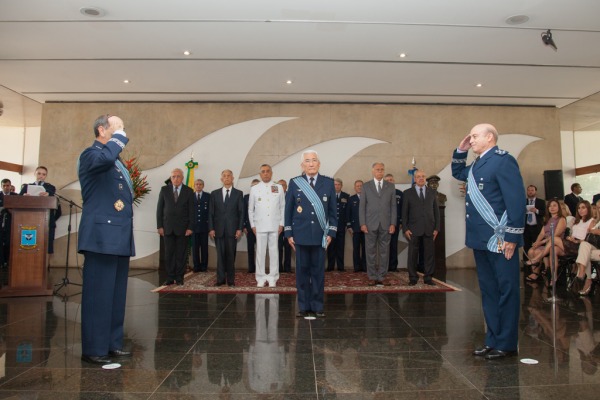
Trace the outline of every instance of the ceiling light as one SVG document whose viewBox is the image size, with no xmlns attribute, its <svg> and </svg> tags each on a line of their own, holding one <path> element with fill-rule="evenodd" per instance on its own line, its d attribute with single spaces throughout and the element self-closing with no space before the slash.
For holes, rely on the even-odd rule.
<svg viewBox="0 0 600 400">
<path fill-rule="evenodd" d="M 544 44 L 551 47 L 556 51 L 557 51 L 557 47 L 553 40 L 551 31 L 549 28 L 547 31 L 542 33 L 541 36 L 542 40 Z"/>
<path fill-rule="evenodd" d="M 126 79 L 123 81 L 123 83 L 128 84 L 130 83 L 130 80 Z"/>
<path fill-rule="evenodd" d="M 292 80 L 288 80 L 287 79 L 286 84 L 290 85 L 294 82 Z"/>
<path fill-rule="evenodd" d="M 105 16 L 106 12 L 102 9 L 98 7 L 88 6 L 90 7 L 83 7 L 79 9 L 80 13 L 87 17 L 100 18 Z"/>
<path fill-rule="evenodd" d="M 508 17 L 505 21 L 507 24 L 512 25 L 519 25 L 525 23 L 529 21 L 529 17 L 525 15 L 513 15 L 515 16 Z"/>
<path fill-rule="evenodd" d="M 481 83 L 477 83 L 475 86 L 479 88 L 483 86 L 483 84 Z"/>
<path fill-rule="evenodd" d="M 186 50 L 182 53 L 186 56 L 192 55 L 191 54 L 191 52 L 187 50 Z"/>
<path fill-rule="evenodd" d="M 405 53 L 399 53 L 399 57 L 402 58 L 408 57 L 407 56 L 407 54 Z"/>
</svg>

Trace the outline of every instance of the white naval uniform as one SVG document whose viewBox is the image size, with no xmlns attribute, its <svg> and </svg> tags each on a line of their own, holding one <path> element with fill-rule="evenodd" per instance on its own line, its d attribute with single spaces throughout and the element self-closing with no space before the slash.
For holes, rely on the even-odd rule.
<svg viewBox="0 0 600 400">
<path fill-rule="evenodd" d="M 282 186 L 274 182 L 261 182 L 251 187 L 249 198 L 249 205 L 248 214 L 251 227 L 256 229 L 256 270 L 255 275 L 258 286 L 262 287 L 266 281 L 271 287 L 275 286 L 279 276 L 278 243 L 279 231 L 279 227 L 284 225 L 284 217 L 285 195 Z M 265 269 L 266 252 L 268 246 L 269 258 L 270 262 L 268 275 Z"/>
</svg>

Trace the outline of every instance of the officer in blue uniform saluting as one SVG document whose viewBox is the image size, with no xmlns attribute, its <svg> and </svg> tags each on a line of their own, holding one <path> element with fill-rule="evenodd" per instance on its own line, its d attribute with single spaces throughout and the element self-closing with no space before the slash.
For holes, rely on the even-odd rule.
<svg viewBox="0 0 600 400">
<path fill-rule="evenodd" d="M 119 158 L 121 152 L 129 140 L 124 131 L 123 121 L 119 117 L 103 115 L 94 122 L 95 142 L 81 153 L 78 163 L 78 171 L 83 201 L 83 211 L 79 231 L 78 251 L 84 255 L 83 285 L 81 318 L 82 360 L 93 364 L 107 364 L 116 359 L 131 357 L 131 353 L 123 350 L 123 333 L 128 273 L 130 257 L 135 255 L 133 232 L 133 186 L 128 172 Z"/>
<path fill-rule="evenodd" d="M 285 215 L 285 236 L 296 253 L 296 281 L 299 312 L 297 316 L 307 318 L 322 318 L 326 316 L 323 311 L 325 256 L 327 246 L 336 235 L 338 226 L 336 196 L 333 179 L 319 174 L 320 162 L 317 152 L 313 150 L 307 150 L 302 153 L 301 160 L 301 166 L 304 174 L 290 180 L 289 188 L 286 194 Z"/>
<path fill-rule="evenodd" d="M 479 124 L 464 138 L 454 152 L 452 162 L 452 173 L 456 179 L 467 182 L 466 207 L 466 246 L 473 249 L 481 292 L 483 309 L 487 328 L 484 346 L 474 350 L 473 355 L 492 360 L 516 355 L 518 350 L 518 328 L 520 305 L 518 247 L 522 246 L 525 216 L 525 210 L 522 204 L 525 193 L 522 177 L 516 160 L 505 151 L 496 146 L 498 135 L 496 128 L 489 124 Z M 478 156 L 470 166 L 465 165 L 469 148 Z"/>
</svg>

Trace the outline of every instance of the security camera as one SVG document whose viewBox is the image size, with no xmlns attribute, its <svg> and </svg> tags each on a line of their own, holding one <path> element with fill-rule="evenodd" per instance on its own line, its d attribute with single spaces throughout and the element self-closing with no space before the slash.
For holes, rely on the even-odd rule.
<svg viewBox="0 0 600 400">
<path fill-rule="evenodd" d="M 540 35 L 544 44 L 551 47 L 556 51 L 557 51 L 557 47 L 553 40 L 551 31 L 550 29 Z"/>
</svg>

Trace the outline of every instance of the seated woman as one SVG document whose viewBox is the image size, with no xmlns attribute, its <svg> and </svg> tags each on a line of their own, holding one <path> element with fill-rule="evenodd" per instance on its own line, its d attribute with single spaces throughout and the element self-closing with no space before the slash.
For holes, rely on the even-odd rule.
<svg viewBox="0 0 600 400">
<path fill-rule="evenodd" d="M 589 231 L 590 227 L 594 225 L 595 221 L 592 217 L 592 212 L 591 205 L 588 201 L 584 200 L 577 205 L 577 214 L 575 217 L 574 223 L 570 230 L 570 234 L 564 239 L 564 247 L 566 255 L 577 255 L 579 246 L 581 242 L 585 241 L 586 236 Z M 583 280 L 583 273 L 580 278 Z"/>
<path fill-rule="evenodd" d="M 549 266 L 548 258 L 552 249 L 551 226 L 554 226 L 554 239 L 555 265 L 556 265 L 558 256 L 564 255 L 564 245 L 562 240 L 566 227 L 566 221 L 559 203 L 555 198 L 546 202 L 546 211 L 544 219 L 544 226 L 540 233 L 527 254 L 529 259 L 525 264 L 532 267 L 532 273 L 525 278 L 526 281 L 533 282 L 539 280 L 542 275 L 542 267 L 540 263 L 544 260 L 544 265 Z"/>
<path fill-rule="evenodd" d="M 582 241 L 580 244 L 576 261 L 578 270 L 577 277 L 580 281 L 586 280 L 585 281 L 583 288 L 578 294 L 585 297 L 591 293 L 592 283 L 592 278 L 591 263 L 592 259 L 596 260 L 600 259 L 600 251 L 595 247 L 586 241 Z M 588 230 L 588 233 L 592 233 L 600 236 L 600 222 L 591 224 Z M 598 208 L 600 205 L 600 200 L 595 204 Z"/>
</svg>

